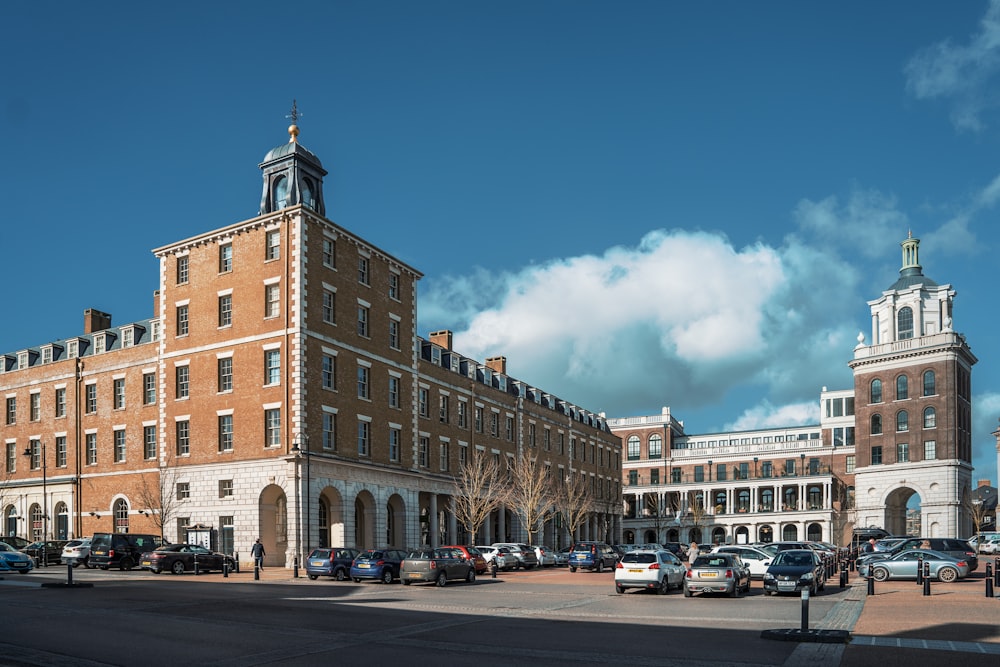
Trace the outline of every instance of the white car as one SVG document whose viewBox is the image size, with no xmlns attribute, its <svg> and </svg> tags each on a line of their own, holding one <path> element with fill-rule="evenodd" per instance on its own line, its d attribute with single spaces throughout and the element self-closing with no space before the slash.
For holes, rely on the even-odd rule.
<svg viewBox="0 0 1000 667">
<path fill-rule="evenodd" d="M 554 550 L 551 547 L 538 545 L 531 547 L 534 549 L 539 566 L 556 566 L 556 558 Z"/>
<path fill-rule="evenodd" d="M 657 594 L 664 595 L 672 588 L 681 588 L 687 571 L 686 566 L 672 553 L 664 549 L 656 550 L 637 549 L 625 553 L 615 567 L 615 588 L 617 593 L 623 594 L 627 588 L 639 588 L 654 590 Z"/>
<path fill-rule="evenodd" d="M 91 537 L 72 539 L 65 545 L 61 554 L 61 564 L 71 564 L 74 568 L 82 564 L 85 567 L 89 568 L 89 558 L 91 546 Z"/>
<path fill-rule="evenodd" d="M 996 554 L 1000 553 L 1000 535 L 986 539 L 979 548 L 980 553 L 987 554 Z"/>
<path fill-rule="evenodd" d="M 749 545 L 726 545 L 713 548 L 713 553 L 717 552 L 734 554 L 740 557 L 744 564 L 749 567 L 752 578 L 762 579 L 772 561 L 774 556 L 765 551 Z"/>
<path fill-rule="evenodd" d="M 517 562 L 513 555 L 506 552 L 502 548 L 491 546 L 482 546 L 476 545 L 475 548 L 479 550 L 483 557 L 491 568 L 495 562 L 497 570 L 513 570 Z"/>
</svg>

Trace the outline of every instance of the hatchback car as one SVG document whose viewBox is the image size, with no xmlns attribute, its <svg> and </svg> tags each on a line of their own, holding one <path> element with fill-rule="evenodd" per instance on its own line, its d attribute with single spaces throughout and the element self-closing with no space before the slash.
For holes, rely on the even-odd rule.
<svg viewBox="0 0 1000 667">
<path fill-rule="evenodd" d="M 697 556 L 691 564 L 684 579 L 684 597 L 690 597 L 695 593 L 726 593 L 731 597 L 737 597 L 750 590 L 750 571 L 736 554 L 713 553 Z"/>
<path fill-rule="evenodd" d="M 546 566 L 556 566 L 556 559 L 554 550 L 550 547 L 546 546 L 537 545 L 532 547 L 534 549 L 539 566 L 545 567 Z"/>
<path fill-rule="evenodd" d="M 517 560 L 514 569 L 522 568 L 526 570 L 532 569 L 538 565 L 538 560 L 533 548 L 526 544 L 516 543 L 495 543 L 491 546 L 498 547 L 506 547 L 512 556 Z"/>
<path fill-rule="evenodd" d="M 338 581 L 344 581 L 350 578 L 349 574 L 352 563 L 358 553 L 357 549 L 345 548 L 317 548 L 310 553 L 306 561 L 306 572 L 309 579 L 314 580 L 321 576 L 333 577 Z"/>
<path fill-rule="evenodd" d="M 714 547 L 713 553 L 732 553 L 738 555 L 743 562 L 749 569 L 753 578 L 762 579 L 775 556 L 755 547 L 740 545 L 729 545 L 725 546 Z"/>
<path fill-rule="evenodd" d="M 6 543 L 0 541 L 0 571 L 15 571 L 25 575 L 32 570 L 34 566 L 34 560 L 29 556 L 15 549 Z"/>
<path fill-rule="evenodd" d="M 460 551 L 465 559 L 472 563 L 477 575 L 485 573 L 489 568 L 486 559 L 477 547 L 466 545 L 443 545 L 439 548 L 446 549 L 454 549 Z"/>
<path fill-rule="evenodd" d="M 225 554 L 214 552 L 200 545 L 188 544 L 173 544 L 161 546 L 151 551 L 142 554 L 139 565 L 143 568 L 157 574 L 165 570 L 177 575 L 190 571 L 194 571 L 196 562 L 200 573 L 207 573 L 212 570 L 221 572 L 226 564 L 231 569 L 235 569 L 235 562 L 233 558 Z"/>
<path fill-rule="evenodd" d="M 811 549 L 791 549 L 779 551 L 763 576 L 763 587 L 767 595 L 774 595 L 787 592 L 792 593 L 807 590 L 814 596 L 818 590 L 824 590 L 826 582 L 825 574 L 826 570 L 822 557 Z"/>
<path fill-rule="evenodd" d="M 917 579 L 917 568 L 921 558 L 929 567 L 930 578 L 949 583 L 966 577 L 971 571 L 966 561 L 957 559 L 945 553 L 931 550 L 918 549 L 902 551 L 888 558 L 867 561 L 859 567 L 859 575 L 863 577 L 870 575 L 878 581 L 893 579 Z"/>
<path fill-rule="evenodd" d="M 390 584 L 399 577 L 400 565 L 407 554 L 401 550 L 390 548 L 372 549 L 363 551 L 356 556 L 350 569 L 350 575 L 354 582 L 359 583 L 363 580 L 368 579 L 378 580 L 385 584 Z"/>
<path fill-rule="evenodd" d="M 618 561 L 618 557 L 610 545 L 600 542 L 585 541 L 575 543 L 570 551 L 568 564 L 571 573 L 581 568 L 589 569 L 600 573 L 606 568 L 614 568 Z"/>
<path fill-rule="evenodd" d="M 515 565 L 517 561 L 510 553 L 506 547 L 497 547 L 485 545 L 479 545 L 475 547 L 480 552 L 487 563 L 487 568 L 492 568 L 495 563 L 497 570 L 507 571 L 514 569 Z"/>
<path fill-rule="evenodd" d="M 671 588 L 681 588 L 686 572 L 686 566 L 672 553 L 664 549 L 655 550 L 637 549 L 626 553 L 615 566 L 615 588 L 617 593 L 622 594 L 628 588 L 641 588 L 655 591 L 661 595 L 668 593 Z"/>
<path fill-rule="evenodd" d="M 453 548 L 430 549 L 416 550 L 409 553 L 400 565 L 400 580 L 405 585 L 409 585 L 414 582 L 433 582 L 439 587 L 443 587 L 450 581 L 464 581 L 468 583 L 475 583 L 476 573 L 473 565 L 460 550 Z"/>
<path fill-rule="evenodd" d="M 64 546 L 61 555 L 61 563 L 75 567 L 82 565 L 89 568 L 89 559 L 91 544 L 91 538 L 88 537 L 71 540 Z"/>
<path fill-rule="evenodd" d="M 68 542 L 67 540 L 45 540 L 34 542 L 19 550 L 35 559 L 36 566 L 44 566 L 60 564 L 62 552 L 64 547 Z"/>
</svg>

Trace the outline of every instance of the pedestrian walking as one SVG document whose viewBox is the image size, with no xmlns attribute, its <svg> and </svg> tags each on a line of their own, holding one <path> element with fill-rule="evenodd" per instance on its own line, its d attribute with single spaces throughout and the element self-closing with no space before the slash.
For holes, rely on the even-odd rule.
<svg viewBox="0 0 1000 667">
<path fill-rule="evenodd" d="M 251 549 L 251 553 L 255 566 L 263 570 L 263 559 L 266 554 L 264 546 L 258 537 Z"/>
<path fill-rule="evenodd" d="M 693 563 L 699 554 L 699 547 L 696 541 L 692 541 L 689 547 L 688 552 L 688 569 L 691 569 Z"/>
</svg>

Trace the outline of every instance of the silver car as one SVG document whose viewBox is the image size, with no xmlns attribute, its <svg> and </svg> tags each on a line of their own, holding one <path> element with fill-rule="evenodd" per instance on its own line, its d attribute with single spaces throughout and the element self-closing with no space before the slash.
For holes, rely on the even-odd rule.
<svg viewBox="0 0 1000 667">
<path fill-rule="evenodd" d="M 861 577 L 867 577 L 870 571 L 873 578 L 878 581 L 893 579 L 916 579 L 919 560 L 922 556 L 924 564 L 929 564 L 930 578 L 948 583 L 967 577 L 971 569 L 967 562 L 938 551 L 918 549 L 904 551 L 884 559 L 866 561 L 860 564 L 858 570 Z"/>
<path fill-rule="evenodd" d="M 691 597 L 693 593 L 726 593 L 731 597 L 737 597 L 750 590 L 750 571 L 736 554 L 717 553 L 697 556 L 691 565 L 684 580 L 684 597 Z"/>
<path fill-rule="evenodd" d="M 81 565 L 89 569 L 89 559 L 91 544 L 91 537 L 70 540 L 63 548 L 61 555 L 61 563 L 65 565 L 71 565 L 75 568 Z"/>
</svg>

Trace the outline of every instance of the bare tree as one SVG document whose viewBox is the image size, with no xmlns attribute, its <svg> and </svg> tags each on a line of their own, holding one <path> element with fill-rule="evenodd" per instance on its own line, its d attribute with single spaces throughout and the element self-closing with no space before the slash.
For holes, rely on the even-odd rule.
<svg viewBox="0 0 1000 667">
<path fill-rule="evenodd" d="M 462 465 L 453 483 L 454 512 L 457 522 L 472 536 L 473 540 L 491 513 L 507 500 L 509 488 L 501 476 L 501 469 L 495 459 L 481 454 L 475 454 Z"/>
<path fill-rule="evenodd" d="M 692 531 L 697 530 L 700 534 L 700 530 L 707 512 L 706 506 L 704 502 L 704 498 L 698 491 L 690 491 L 688 494 L 688 512 L 691 518 Z M 700 535 L 700 541 L 705 543 L 705 535 Z"/>
<path fill-rule="evenodd" d="M 968 512 L 973 525 L 973 536 L 977 536 L 977 552 L 979 546 L 978 541 L 978 537 L 982 531 L 982 527 L 986 521 L 987 515 L 990 513 L 982 499 L 966 492 L 963 499 L 963 504 Z"/>
<path fill-rule="evenodd" d="M 510 502 L 528 533 L 528 543 L 533 544 L 541 522 L 552 512 L 554 505 L 554 497 L 550 474 L 550 468 L 542 464 L 539 460 L 522 453 L 516 460 L 511 470 Z"/>
<path fill-rule="evenodd" d="M 569 533 L 571 540 L 575 540 L 579 529 L 587 520 L 595 508 L 595 501 L 585 480 L 582 476 L 569 476 L 555 490 L 555 508 L 561 515 L 564 525 Z"/>
<path fill-rule="evenodd" d="M 152 521 L 159 529 L 161 540 L 165 540 L 165 528 L 173 520 L 180 503 L 175 487 L 176 473 L 176 468 L 168 464 L 160 467 L 156 470 L 142 475 L 138 492 L 138 499 L 150 512 Z"/>
</svg>

